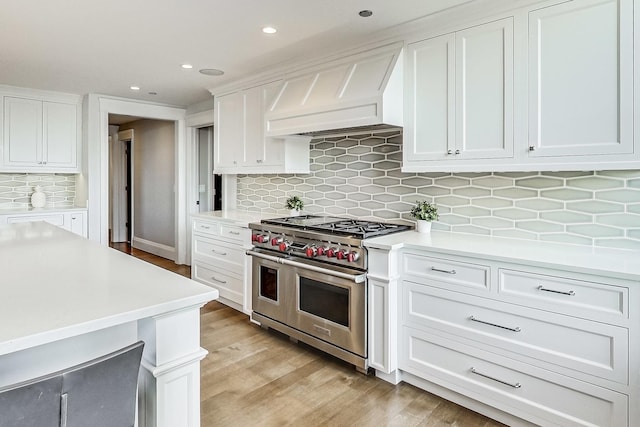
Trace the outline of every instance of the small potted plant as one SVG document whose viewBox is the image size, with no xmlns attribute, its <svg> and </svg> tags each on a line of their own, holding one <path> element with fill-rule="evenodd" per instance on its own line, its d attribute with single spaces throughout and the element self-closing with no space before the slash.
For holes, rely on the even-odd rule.
<svg viewBox="0 0 640 427">
<path fill-rule="evenodd" d="M 298 216 L 303 208 L 304 207 L 304 203 L 300 197 L 298 196 L 290 196 L 286 201 L 285 208 L 290 210 L 291 216 Z"/>
<path fill-rule="evenodd" d="M 436 205 L 425 201 L 416 201 L 416 205 L 411 209 L 410 213 L 412 217 L 416 219 L 416 230 L 419 232 L 426 233 L 430 232 L 431 228 L 431 222 L 438 219 L 438 210 Z"/>
</svg>

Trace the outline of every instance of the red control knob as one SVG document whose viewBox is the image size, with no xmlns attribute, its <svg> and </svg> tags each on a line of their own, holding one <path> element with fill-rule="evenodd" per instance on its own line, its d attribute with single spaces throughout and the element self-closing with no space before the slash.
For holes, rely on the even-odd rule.
<svg viewBox="0 0 640 427">
<path fill-rule="evenodd" d="M 318 256 L 322 256 L 326 254 L 325 253 L 327 249 L 326 247 L 322 247 L 322 246 L 317 248 L 317 254 Z"/>
<path fill-rule="evenodd" d="M 350 262 L 354 262 L 358 260 L 359 256 L 358 252 L 352 251 L 347 254 L 347 261 Z"/>
<path fill-rule="evenodd" d="M 252 242 L 253 241 L 256 241 L 257 239 L 257 234 L 253 233 L 251 237 Z"/>
<path fill-rule="evenodd" d="M 283 242 L 279 244 L 279 250 L 282 251 L 286 251 L 288 249 L 289 245 L 287 242 Z"/>
<path fill-rule="evenodd" d="M 307 257 L 311 258 L 317 255 L 317 249 L 314 247 L 308 247 L 305 251 Z"/>
<path fill-rule="evenodd" d="M 271 244 L 272 246 L 276 246 L 281 245 L 279 244 L 283 242 L 283 238 L 281 237 L 273 237 L 271 240 Z"/>
<path fill-rule="evenodd" d="M 336 256 L 336 249 L 334 248 L 330 248 L 326 250 L 326 256 L 330 258 Z"/>
<path fill-rule="evenodd" d="M 264 243 L 268 241 L 268 237 L 267 235 L 263 235 L 257 234 L 255 237 L 255 241 L 259 243 Z"/>
<path fill-rule="evenodd" d="M 343 250 L 341 250 L 336 253 L 336 258 L 339 260 L 345 259 L 347 255 L 347 251 Z"/>
</svg>

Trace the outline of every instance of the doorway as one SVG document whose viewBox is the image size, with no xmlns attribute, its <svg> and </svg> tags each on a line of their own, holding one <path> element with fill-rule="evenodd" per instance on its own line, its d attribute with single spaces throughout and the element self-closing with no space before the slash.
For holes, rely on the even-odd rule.
<svg viewBox="0 0 640 427">
<path fill-rule="evenodd" d="M 213 175 L 213 126 L 205 126 L 197 129 L 196 137 L 197 177 L 196 203 L 199 212 L 203 212 L 222 209 L 222 175 Z"/>
<path fill-rule="evenodd" d="M 110 196 L 109 200 L 110 210 L 110 236 L 109 243 L 131 243 L 133 234 L 133 177 L 133 148 L 134 130 L 118 131 L 119 126 L 111 125 L 110 130 L 110 145 L 109 149 L 110 163 Z"/>
<path fill-rule="evenodd" d="M 133 189 L 132 182 L 132 142 L 131 140 L 121 141 L 124 145 L 124 155 L 125 153 L 124 165 L 126 181 L 123 193 L 123 200 L 126 205 L 126 220 L 125 224 L 126 232 L 126 238 L 128 243 L 132 243 L 132 230 L 133 226 L 132 215 L 132 187 Z"/>
</svg>

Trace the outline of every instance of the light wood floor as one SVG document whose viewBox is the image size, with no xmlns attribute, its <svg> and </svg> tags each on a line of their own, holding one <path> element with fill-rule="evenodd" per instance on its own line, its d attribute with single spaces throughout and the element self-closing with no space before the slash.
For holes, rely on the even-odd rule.
<svg viewBox="0 0 640 427">
<path fill-rule="evenodd" d="M 407 384 L 394 386 L 377 378 L 360 374 L 351 366 L 303 344 L 294 344 L 286 337 L 276 332 L 268 331 L 250 323 L 247 316 L 216 302 L 210 302 L 201 311 L 201 344 L 210 354 L 201 362 L 201 421 L 203 427 L 220 426 L 432 426 L 485 427 L 503 426 L 497 422 Z M 120 244 L 117 249 L 188 277 L 190 268 Z"/>
</svg>

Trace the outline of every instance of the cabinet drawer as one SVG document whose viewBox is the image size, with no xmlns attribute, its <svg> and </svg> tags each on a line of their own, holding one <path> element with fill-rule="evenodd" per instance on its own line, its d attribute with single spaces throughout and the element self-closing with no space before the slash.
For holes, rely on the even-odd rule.
<svg viewBox="0 0 640 427">
<path fill-rule="evenodd" d="M 231 269 L 241 274 L 244 269 L 244 263 L 246 255 L 244 251 L 241 247 L 234 247 L 230 244 L 213 239 L 199 236 L 194 236 L 193 245 L 193 256 L 197 259 L 209 263 L 217 265 L 221 263 L 228 264 Z"/>
<path fill-rule="evenodd" d="M 482 348 L 496 347 L 508 352 L 519 354 L 519 359 L 535 365 L 566 374 L 576 375 L 583 373 L 624 384 L 628 383 L 628 329 L 545 312 L 429 287 L 403 281 L 403 310 L 405 324 L 416 328 L 437 329 L 470 340 Z"/>
<path fill-rule="evenodd" d="M 192 278 L 197 281 L 212 287 L 218 290 L 220 297 L 230 300 L 242 306 L 243 302 L 243 282 L 242 278 L 232 273 L 195 262 L 192 267 Z"/>
<path fill-rule="evenodd" d="M 220 230 L 219 232 L 220 227 L 218 223 L 204 221 L 198 220 L 193 220 L 193 231 L 199 233 L 210 235 L 220 235 Z"/>
<path fill-rule="evenodd" d="M 401 369 L 532 422 L 543 425 L 580 426 L 627 426 L 628 396 L 607 389 L 535 368 L 478 350 L 472 347 L 408 327 L 402 327 Z"/>
<path fill-rule="evenodd" d="M 410 275 L 420 278 L 428 279 L 430 285 L 447 288 L 453 288 L 464 292 L 469 291 L 475 291 L 483 294 L 489 292 L 490 274 L 490 267 L 463 262 L 420 255 L 409 253 L 403 254 L 402 263 L 404 273 Z"/>
<path fill-rule="evenodd" d="M 249 230 L 245 228 L 223 224 L 220 224 L 220 237 L 230 241 L 236 242 L 242 244 L 245 240 L 249 245 L 250 241 Z"/>
<path fill-rule="evenodd" d="M 60 213 L 61 214 L 37 215 L 23 215 L 12 217 L 8 217 L 7 220 L 8 223 L 33 222 L 34 221 L 43 221 L 60 227 L 64 227 L 64 214 Z"/>
<path fill-rule="evenodd" d="M 499 292 L 507 298 L 521 304 L 536 308 L 541 308 L 577 316 L 603 320 L 620 320 L 628 317 L 628 292 L 627 288 L 559 277 L 505 269 L 499 269 Z"/>
</svg>

